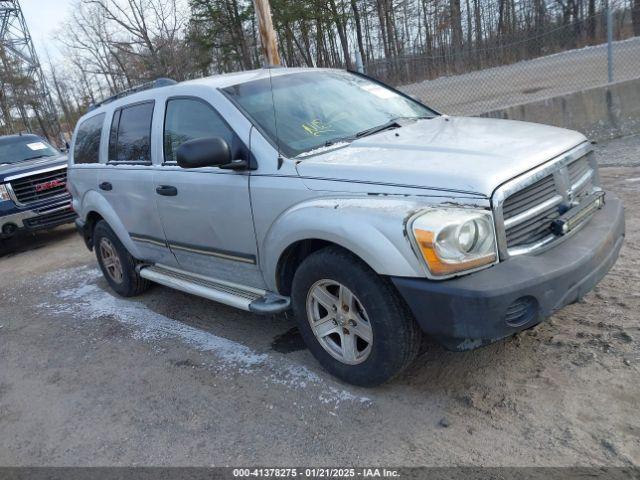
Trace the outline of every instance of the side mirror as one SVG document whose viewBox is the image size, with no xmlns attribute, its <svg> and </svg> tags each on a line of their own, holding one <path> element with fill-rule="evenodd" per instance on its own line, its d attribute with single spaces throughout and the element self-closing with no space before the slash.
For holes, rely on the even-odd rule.
<svg viewBox="0 0 640 480">
<path fill-rule="evenodd" d="M 225 140 L 219 137 L 207 137 L 190 140 L 183 143 L 176 152 L 178 165 L 183 168 L 194 168 L 212 166 L 222 166 L 231 163 L 231 155 L 229 146 Z"/>
</svg>

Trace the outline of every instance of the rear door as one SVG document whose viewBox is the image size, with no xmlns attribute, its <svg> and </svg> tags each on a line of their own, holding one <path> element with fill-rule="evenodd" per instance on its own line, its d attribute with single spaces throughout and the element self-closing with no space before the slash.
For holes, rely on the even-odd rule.
<svg viewBox="0 0 640 480">
<path fill-rule="evenodd" d="M 155 105 L 154 101 L 144 101 L 116 109 L 113 115 L 109 135 L 108 158 L 107 164 L 101 169 L 98 180 L 98 186 L 102 194 L 113 208 L 142 254 L 144 260 L 172 265 L 176 263 L 175 259 L 168 248 L 156 206 L 151 153 L 151 134 L 152 122 Z"/>
<path fill-rule="evenodd" d="M 191 139 L 207 137 L 222 137 L 230 146 L 233 159 L 249 159 L 248 149 L 212 105 L 201 98 L 180 96 L 166 99 L 163 130 L 163 164 L 155 169 L 156 200 L 168 242 L 181 267 L 188 271 L 227 281 L 235 282 L 260 288 L 264 283 L 257 265 L 257 249 L 249 193 L 249 171 L 234 171 L 211 167 L 183 169 L 176 164 L 176 152 L 181 144 Z"/>
<path fill-rule="evenodd" d="M 70 154 L 71 162 L 70 168 L 68 168 L 68 178 L 69 190 L 73 196 L 73 208 L 79 213 L 81 213 L 82 203 L 82 199 L 87 192 L 97 189 L 97 181 L 99 172 L 102 167 L 100 163 L 100 154 L 102 133 L 106 117 L 105 113 L 100 113 L 86 119 L 81 122 L 78 127 Z"/>
</svg>

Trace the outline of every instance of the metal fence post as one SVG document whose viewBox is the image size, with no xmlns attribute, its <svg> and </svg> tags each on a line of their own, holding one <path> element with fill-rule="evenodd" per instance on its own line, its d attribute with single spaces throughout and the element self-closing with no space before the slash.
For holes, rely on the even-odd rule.
<svg viewBox="0 0 640 480">
<path fill-rule="evenodd" d="M 607 4 L 607 42 L 608 80 L 609 84 L 613 82 L 613 51 L 612 47 L 613 35 L 613 24 L 611 2 L 610 0 Z"/>
</svg>

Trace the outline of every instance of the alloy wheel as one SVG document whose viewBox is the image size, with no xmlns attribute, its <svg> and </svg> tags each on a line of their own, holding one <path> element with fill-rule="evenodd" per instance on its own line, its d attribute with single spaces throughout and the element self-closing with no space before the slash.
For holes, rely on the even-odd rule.
<svg viewBox="0 0 640 480">
<path fill-rule="evenodd" d="M 112 280 L 117 283 L 121 283 L 123 279 L 123 270 L 121 262 L 113 243 L 107 238 L 103 237 L 100 241 L 99 246 L 102 263 L 107 273 Z"/>
<path fill-rule="evenodd" d="M 370 355 L 373 342 L 373 333 L 368 315 L 357 297 L 345 286 L 333 280 L 323 279 L 313 284 L 309 290 L 306 303 L 307 317 L 312 330 L 320 345 L 332 356 L 344 364 L 354 365 L 364 362 Z"/>
</svg>

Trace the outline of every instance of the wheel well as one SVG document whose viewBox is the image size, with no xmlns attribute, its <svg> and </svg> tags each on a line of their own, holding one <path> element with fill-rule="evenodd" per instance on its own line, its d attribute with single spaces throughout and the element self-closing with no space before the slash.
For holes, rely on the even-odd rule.
<svg viewBox="0 0 640 480">
<path fill-rule="evenodd" d="M 329 241 L 317 239 L 306 239 L 294 243 L 287 247 L 281 255 L 277 265 L 276 277 L 278 292 L 283 295 L 291 295 L 293 280 L 295 273 L 300 265 L 308 256 L 317 251 L 326 247 L 333 246 L 344 250 L 366 264 L 363 259 L 348 249 L 338 244 Z"/>
<path fill-rule="evenodd" d="M 278 262 L 276 276 L 278 291 L 283 295 L 290 295 L 294 276 L 297 269 L 304 259 L 316 251 L 328 246 L 336 245 L 327 241 L 315 239 L 309 239 L 296 242 L 289 246 L 282 254 Z"/>
<path fill-rule="evenodd" d="M 87 216 L 84 232 L 85 240 L 87 247 L 91 250 L 93 247 L 93 237 L 94 229 L 97 223 L 101 220 L 103 220 L 103 217 L 95 211 L 91 211 Z"/>
</svg>

